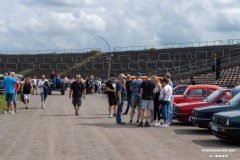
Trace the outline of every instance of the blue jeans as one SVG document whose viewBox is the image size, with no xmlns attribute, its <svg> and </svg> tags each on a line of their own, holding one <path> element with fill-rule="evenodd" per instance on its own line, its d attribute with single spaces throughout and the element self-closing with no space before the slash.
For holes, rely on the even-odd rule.
<svg viewBox="0 0 240 160">
<path fill-rule="evenodd" d="M 123 104 L 124 106 L 124 101 L 122 101 L 120 105 L 118 105 L 116 117 L 116 121 L 118 124 L 122 122 L 121 116 L 122 112 Z"/>
<path fill-rule="evenodd" d="M 168 122 L 169 120 L 169 102 L 168 104 L 162 105 L 162 112 L 164 120 L 164 122 Z"/>
<path fill-rule="evenodd" d="M 16 105 L 17 105 L 17 92 L 15 92 L 13 96 L 13 104 Z"/>
<path fill-rule="evenodd" d="M 173 105 L 172 101 L 170 101 L 168 106 L 169 120 L 169 124 L 173 123 L 172 122 L 173 116 Z"/>
<path fill-rule="evenodd" d="M 126 111 L 124 112 L 128 113 L 129 109 L 132 105 L 132 96 L 130 95 L 128 95 L 127 98 L 128 101 Z"/>
</svg>

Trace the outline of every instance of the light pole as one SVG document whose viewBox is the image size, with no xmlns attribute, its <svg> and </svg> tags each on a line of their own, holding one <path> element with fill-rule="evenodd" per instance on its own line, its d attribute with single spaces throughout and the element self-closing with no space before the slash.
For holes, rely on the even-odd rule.
<svg viewBox="0 0 240 160">
<path fill-rule="evenodd" d="M 110 47 L 108 42 L 106 42 L 108 41 L 103 38 L 104 37 L 96 36 L 101 39 L 107 44 L 109 50 L 109 54 L 110 55 L 106 56 L 109 64 L 108 71 L 108 77 L 107 78 L 111 77 L 110 76 L 111 64 L 111 56 L 113 56 L 110 51 Z"/>
</svg>

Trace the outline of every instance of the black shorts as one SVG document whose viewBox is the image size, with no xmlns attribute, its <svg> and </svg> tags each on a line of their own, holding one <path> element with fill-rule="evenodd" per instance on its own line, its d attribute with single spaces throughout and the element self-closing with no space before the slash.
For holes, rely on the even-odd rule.
<svg viewBox="0 0 240 160">
<path fill-rule="evenodd" d="M 108 99 L 109 106 L 117 105 L 116 97 L 114 96 L 109 96 Z"/>
<path fill-rule="evenodd" d="M 72 101 L 73 106 L 81 106 L 82 104 L 82 97 L 74 98 L 73 96 Z"/>
</svg>

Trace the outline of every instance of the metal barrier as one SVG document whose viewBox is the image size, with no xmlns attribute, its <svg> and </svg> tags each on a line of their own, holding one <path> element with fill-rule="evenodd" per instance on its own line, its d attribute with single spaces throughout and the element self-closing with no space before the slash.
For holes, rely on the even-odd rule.
<svg viewBox="0 0 240 160">
<path fill-rule="evenodd" d="M 163 49 L 180 48 L 193 47 L 197 47 L 210 46 L 214 46 L 225 45 L 225 43 L 221 40 L 215 40 L 213 41 L 194 42 L 178 43 L 170 43 L 158 45 L 153 45 L 139 46 L 135 46 L 119 47 L 115 47 L 114 50 L 115 52 L 132 51 L 146 50 Z"/>
</svg>

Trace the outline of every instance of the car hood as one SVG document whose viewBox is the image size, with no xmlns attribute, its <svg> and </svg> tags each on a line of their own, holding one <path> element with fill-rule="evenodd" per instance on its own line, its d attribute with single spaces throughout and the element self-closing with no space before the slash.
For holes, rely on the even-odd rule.
<svg viewBox="0 0 240 160">
<path fill-rule="evenodd" d="M 232 110 L 235 108 L 236 108 L 236 106 L 228 105 L 221 105 L 217 104 L 219 105 L 212 105 L 200 108 L 198 108 L 194 109 L 200 112 L 213 112 L 211 111 L 215 112 L 217 112 L 220 111 L 218 112 Z"/>
<path fill-rule="evenodd" d="M 240 110 L 231 110 L 233 111 L 220 112 L 215 114 L 215 115 L 227 118 L 240 118 Z"/>
</svg>

